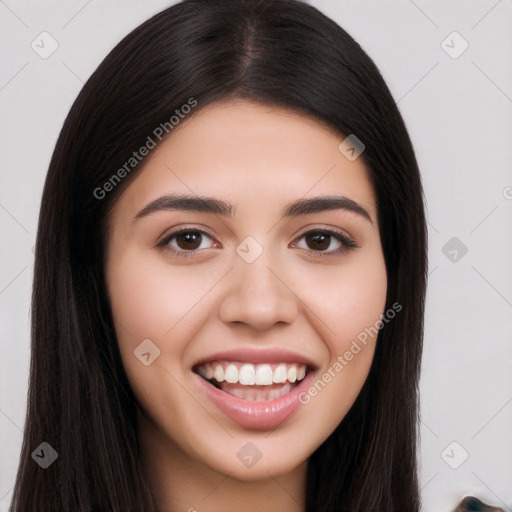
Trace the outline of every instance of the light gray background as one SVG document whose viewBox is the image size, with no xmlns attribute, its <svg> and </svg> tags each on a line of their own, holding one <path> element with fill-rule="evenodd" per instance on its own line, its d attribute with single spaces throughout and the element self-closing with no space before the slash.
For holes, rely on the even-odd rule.
<svg viewBox="0 0 512 512">
<path fill-rule="evenodd" d="M 347 30 L 375 60 L 395 97 L 410 132 L 422 172 L 428 206 L 430 271 L 422 380 L 421 477 L 425 512 L 450 511 L 461 497 L 469 492 L 512 512 L 512 349 L 510 328 L 512 321 L 512 0 L 451 1 L 401 0 L 310 0 Z M 158 0 L 146 3 L 133 0 L 102 1 L 98 0 L 37 1 L 0 0 L 0 41 L 2 52 L 0 71 L 0 215 L 2 258 L 0 268 L 0 386 L 0 511 L 6 510 L 11 497 L 24 425 L 29 357 L 29 310 L 35 237 L 42 187 L 53 148 L 67 112 L 86 79 L 115 44 L 135 26 L 173 2 Z M 42 59 L 30 45 L 45 30 L 60 44 L 48 59 Z M 445 251 L 456 263 L 443 254 L 443 248 L 453 236 L 468 248 L 465 255 L 449 246 Z M 457 31 L 470 45 L 457 59 L 447 55 L 462 50 L 464 42 L 451 32 Z"/>
</svg>

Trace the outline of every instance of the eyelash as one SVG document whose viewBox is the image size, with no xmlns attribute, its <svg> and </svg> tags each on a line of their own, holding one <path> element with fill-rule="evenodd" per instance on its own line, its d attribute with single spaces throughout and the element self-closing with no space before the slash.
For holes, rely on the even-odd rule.
<svg viewBox="0 0 512 512">
<path fill-rule="evenodd" d="M 333 251 L 328 252 L 324 251 L 319 251 L 311 249 L 305 249 L 317 256 L 324 257 L 336 256 L 359 247 L 357 243 L 342 233 L 328 229 L 313 229 L 302 234 L 299 239 L 300 241 L 307 235 L 312 233 L 332 236 L 341 243 L 341 247 Z M 198 233 L 213 239 L 214 237 L 206 231 L 200 229 L 186 228 L 182 228 L 171 233 L 155 245 L 160 248 L 165 252 L 173 256 L 184 257 L 191 257 L 202 251 L 203 249 L 187 251 L 183 250 L 178 251 L 172 248 L 168 245 L 171 240 L 182 233 Z"/>
</svg>

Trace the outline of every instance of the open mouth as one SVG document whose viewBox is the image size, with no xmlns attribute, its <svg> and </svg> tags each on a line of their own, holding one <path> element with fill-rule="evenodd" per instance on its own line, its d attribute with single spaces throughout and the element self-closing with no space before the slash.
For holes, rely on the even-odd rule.
<svg viewBox="0 0 512 512">
<path fill-rule="evenodd" d="M 245 362 L 227 361 L 214 361 L 194 366 L 192 370 L 213 386 L 240 399 L 256 402 L 274 400 L 290 392 L 304 379 L 311 369 L 307 365 L 299 363 L 272 363 L 254 364 Z"/>
</svg>

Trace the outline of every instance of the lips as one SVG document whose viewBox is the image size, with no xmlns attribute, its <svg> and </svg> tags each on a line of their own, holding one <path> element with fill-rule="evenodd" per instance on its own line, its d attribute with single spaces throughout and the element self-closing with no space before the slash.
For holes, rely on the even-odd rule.
<svg viewBox="0 0 512 512">
<path fill-rule="evenodd" d="M 288 418 L 299 406 L 298 396 L 302 388 L 307 388 L 307 384 L 311 379 L 311 372 L 317 368 L 312 362 L 297 354 L 281 350 L 238 350 L 215 354 L 194 364 L 192 368 L 197 377 L 198 384 L 207 398 L 234 421 L 248 428 L 274 428 Z"/>
</svg>

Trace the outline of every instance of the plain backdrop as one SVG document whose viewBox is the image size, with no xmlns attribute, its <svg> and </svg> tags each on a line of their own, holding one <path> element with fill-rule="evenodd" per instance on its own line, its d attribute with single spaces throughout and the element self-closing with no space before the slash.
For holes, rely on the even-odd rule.
<svg viewBox="0 0 512 512">
<path fill-rule="evenodd" d="M 422 415 L 420 457 L 424 512 L 450 511 L 465 494 L 474 494 L 511 512 L 512 504 L 512 158 L 512 0 L 414 0 L 311 0 L 311 4 L 321 9 L 349 32 L 376 62 L 390 88 L 409 129 L 422 173 L 428 210 L 430 273 L 426 313 L 425 345 L 421 383 Z M 2 49 L 0 71 L 0 234 L 1 254 L 0 277 L 0 511 L 7 511 L 16 472 L 24 425 L 28 378 L 30 302 L 36 229 L 43 183 L 56 139 L 71 105 L 86 80 L 110 50 L 127 33 L 150 16 L 170 5 L 170 1 L 101 0 L 34 1 L 0 0 L 0 44 Z M 44 59 L 31 45 L 46 36 L 48 52 L 52 39 L 59 44 L 53 54 Z"/>
</svg>

